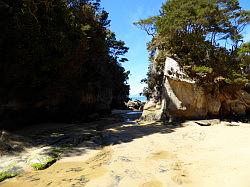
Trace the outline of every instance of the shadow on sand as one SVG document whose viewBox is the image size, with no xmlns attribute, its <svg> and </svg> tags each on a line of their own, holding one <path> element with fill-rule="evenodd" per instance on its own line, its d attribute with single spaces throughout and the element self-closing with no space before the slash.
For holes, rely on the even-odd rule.
<svg viewBox="0 0 250 187">
<path fill-rule="evenodd" d="M 114 116 L 97 121 L 86 123 L 64 124 L 39 124 L 27 127 L 27 128 L 11 132 L 6 132 L 3 139 L 10 148 L 7 153 L 18 156 L 21 153 L 25 151 L 25 148 L 29 148 L 44 149 L 44 153 L 50 155 L 63 153 L 63 156 L 67 157 L 83 155 L 87 149 L 99 149 L 107 145 L 111 145 L 125 143 L 132 141 L 135 139 L 157 133 L 169 133 L 174 132 L 176 128 L 180 128 L 182 124 L 177 122 L 172 125 L 165 125 L 161 122 L 155 122 L 144 124 L 134 121 L 140 118 L 141 113 L 137 112 L 125 111 L 127 112 L 120 113 L 118 118 Z M 1 152 L 1 146 L 0 148 L 0 154 Z"/>
<path fill-rule="evenodd" d="M 104 131 L 102 136 L 104 145 L 113 145 L 118 144 L 127 143 L 139 138 L 143 138 L 145 136 L 149 136 L 156 133 L 160 133 L 165 134 L 175 132 L 175 129 L 180 128 L 182 127 L 181 123 L 177 122 L 173 125 L 167 124 L 162 123 L 164 122 L 160 122 L 142 123 L 142 124 L 135 122 L 125 122 L 127 123 L 117 124 Z"/>
</svg>

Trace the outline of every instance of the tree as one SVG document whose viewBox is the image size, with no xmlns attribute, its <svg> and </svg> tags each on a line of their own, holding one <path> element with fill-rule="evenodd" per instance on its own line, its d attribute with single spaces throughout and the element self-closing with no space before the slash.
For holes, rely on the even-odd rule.
<svg viewBox="0 0 250 187">
<path fill-rule="evenodd" d="M 243 72 L 247 75 L 248 79 L 250 79 L 250 42 L 245 42 L 247 43 L 243 43 L 238 50 L 239 57 L 241 61 L 241 65 L 240 63 L 242 70 L 243 68 Z"/>
<path fill-rule="evenodd" d="M 104 104 L 113 99 L 115 104 L 115 98 L 119 98 L 119 102 L 123 102 L 127 100 L 129 93 L 129 87 L 127 84 L 128 74 L 120 63 L 128 60 L 122 56 L 129 50 L 123 41 L 118 41 L 113 33 L 109 29 L 110 20 L 108 18 L 108 13 L 104 9 L 100 7 L 100 0 L 48 0 L 44 1 L 36 0 L 16 0 L 12 1 L 6 0 L 0 1 L 0 23 L 2 34 L 0 38 L 1 61 L 0 62 L 0 106 L 8 106 L 9 103 L 19 103 L 21 112 L 28 109 L 32 112 L 38 110 L 44 113 L 60 114 L 64 114 L 70 118 L 76 116 L 81 118 L 89 113 L 98 111 L 102 106 L 106 106 L 105 110 L 109 111 L 110 108 Z M 5 110 L 12 110 L 12 108 L 8 108 Z"/>
<path fill-rule="evenodd" d="M 192 78 L 196 79 L 197 81 L 207 89 L 214 85 L 214 82 L 217 77 L 223 77 L 226 83 L 235 86 L 242 86 L 249 81 L 242 72 L 238 55 L 238 49 L 242 40 L 242 36 L 241 34 L 244 28 L 249 22 L 249 15 L 250 11 L 243 10 L 239 5 L 238 0 L 230 0 L 226 1 L 222 0 L 213 0 L 209 1 L 205 0 L 192 0 L 188 1 L 184 0 L 169 0 L 161 7 L 160 15 L 145 20 L 141 20 L 136 24 L 138 25 L 146 30 L 146 32 L 151 28 L 156 30 L 156 33 L 149 46 L 149 49 L 153 55 L 156 49 L 159 49 L 164 56 L 171 56 L 178 59 L 182 66 Z"/>
</svg>

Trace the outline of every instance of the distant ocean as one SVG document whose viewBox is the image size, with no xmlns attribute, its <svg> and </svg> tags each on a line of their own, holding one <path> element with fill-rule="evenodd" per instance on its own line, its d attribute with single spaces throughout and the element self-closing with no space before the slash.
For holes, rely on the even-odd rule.
<svg viewBox="0 0 250 187">
<path fill-rule="evenodd" d="M 131 101 L 139 100 L 143 102 L 146 102 L 147 100 L 148 99 L 144 96 L 131 96 L 129 97 L 133 100 Z"/>
</svg>

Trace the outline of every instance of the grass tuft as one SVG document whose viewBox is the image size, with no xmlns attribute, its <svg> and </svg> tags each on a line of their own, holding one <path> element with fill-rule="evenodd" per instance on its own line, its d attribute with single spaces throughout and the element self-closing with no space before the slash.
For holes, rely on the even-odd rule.
<svg viewBox="0 0 250 187">
<path fill-rule="evenodd" d="M 0 182 L 4 181 L 6 179 L 11 178 L 16 176 L 17 174 L 5 172 L 0 172 Z"/>
<path fill-rule="evenodd" d="M 56 162 L 56 159 L 51 157 L 49 158 L 43 163 L 35 163 L 31 164 L 31 168 L 32 167 L 37 170 L 43 170 L 47 168 L 52 165 L 52 164 Z"/>
</svg>

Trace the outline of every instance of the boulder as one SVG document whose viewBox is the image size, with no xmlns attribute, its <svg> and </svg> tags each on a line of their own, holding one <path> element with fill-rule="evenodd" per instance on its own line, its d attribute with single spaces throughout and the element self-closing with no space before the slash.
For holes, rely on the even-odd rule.
<svg viewBox="0 0 250 187">
<path fill-rule="evenodd" d="M 167 117 L 182 118 L 199 118 L 207 116 L 208 112 L 217 113 L 218 109 L 215 107 L 208 107 L 207 103 L 211 101 L 208 101 L 205 93 L 202 88 L 203 87 L 198 86 L 194 80 L 190 79 L 177 62 L 171 58 L 166 58 L 165 64 L 163 86 L 161 94 L 158 98 L 161 100 L 155 101 L 155 97 L 145 104 L 144 111 L 142 117 L 145 119 L 159 119 Z M 217 107 L 219 104 L 215 101 Z M 210 96 L 210 100 L 213 98 Z"/>
<path fill-rule="evenodd" d="M 126 105 L 129 109 L 134 110 L 141 110 L 142 111 L 144 107 L 145 103 L 146 102 L 142 102 L 138 100 L 134 101 L 131 101 L 131 100 L 127 102 Z"/>
<path fill-rule="evenodd" d="M 142 115 L 140 119 L 144 121 L 157 121 L 162 119 L 163 118 L 163 114 L 162 110 L 155 109 L 147 110 L 144 109 Z"/>
<path fill-rule="evenodd" d="M 185 72 L 178 62 L 171 58 L 166 58 L 164 70 L 163 82 L 161 92 L 157 90 L 152 94 L 152 98 L 145 104 L 144 111 L 142 115 L 142 119 L 147 120 L 158 120 L 164 118 L 183 118 L 187 119 L 204 118 L 213 116 L 217 116 L 221 114 L 230 115 L 245 115 L 250 109 L 250 94 L 247 92 L 242 90 L 236 93 L 234 96 L 223 93 L 216 92 L 212 93 L 207 93 L 204 88 L 197 84 L 197 82 L 189 77 Z M 156 68 L 152 68 L 153 70 L 156 71 Z M 153 66 L 157 66 L 154 63 Z"/>
<path fill-rule="evenodd" d="M 181 117 L 188 118 L 197 117 L 197 118 L 206 116 L 208 112 L 206 96 L 202 88 L 198 86 L 195 83 L 182 80 L 166 78 L 164 86 L 165 91 L 164 95 L 165 95 L 164 99 L 166 100 L 164 108 L 165 112 L 167 110 L 170 116 L 177 118 L 183 118 Z"/>
<path fill-rule="evenodd" d="M 195 121 L 195 123 L 201 126 L 211 126 L 220 124 L 222 122 L 218 119 L 212 119 L 210 120 L 203 120 Z"/>
<path fill-rule="evenodd" d="M 153 109 L 156 107 L 156 102 L 152 99 L 150 99 L 144 106 L 144 110 L 148 110 Z"/>
</svg>

